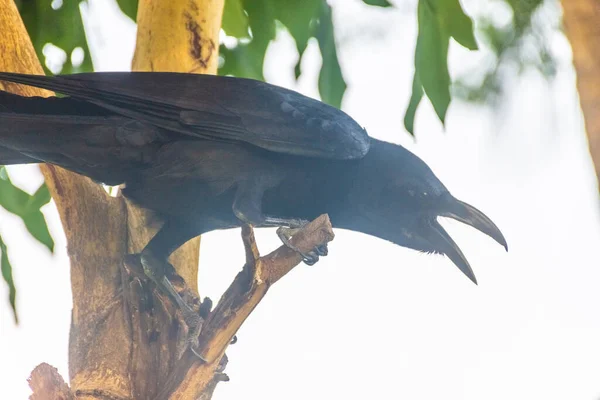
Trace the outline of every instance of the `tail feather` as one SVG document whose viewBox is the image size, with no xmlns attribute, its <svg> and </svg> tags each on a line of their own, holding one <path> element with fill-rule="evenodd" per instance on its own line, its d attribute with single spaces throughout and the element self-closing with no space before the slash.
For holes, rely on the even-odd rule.
<svg viewBox="0 0 600 400">
<path fill-rule="evenodd" d="M 23 97 L 0 91 L 0 165 L 47 162 L 69 169 L 105 183 L 113 185 L 123 183 L 148 162 L 163 140 L 163 134 L 155 127 L 143 125 L 129 118 L 117 115 L 93 105 L 71 98 L 57 98 Z"/>
</svg>

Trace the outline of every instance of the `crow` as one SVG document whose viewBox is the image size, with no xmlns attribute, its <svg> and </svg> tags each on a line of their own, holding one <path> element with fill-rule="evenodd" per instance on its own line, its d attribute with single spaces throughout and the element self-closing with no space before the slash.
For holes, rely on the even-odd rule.
<svg viewBox="0 0 600 400">
<path fill-rule="evenodd" d="M 324 213 L 329 214 L 333 226 L 375 236 L 401 246 L 423 252 L 446 255 L 474 284 L 477 280 L 463 253 L 438 221 L 438 217 L 449 217 L 474 227 L 507 248 L 507 242 L 498 227 L 485 215 L 474 207 L 455 198 L 422 160 L 401 146 L 371 138 L 364 129 L 343 111 L 290 90 L 256 80 L 206 75 L 149 72 L 80 74 L 50 77 L 0 72 L 0 80 L 48 89 L 67 96 L 58 98 L 23 97 L 0 91 L 0 164 L 49 162 L 109 185 L 125 185 L 123 195 L 140 206 L 154 211 L 165 223 L 140 254 L 145 273 L 187 310 L 165 275 L 169 255 L 189 239 L 214 230 L 238 227 L 245 223 L 258 227 L 279 227 L 278 233 L 283 242 L 292 247 L 288 239 L 308 221 Z M 320 248 L 302 256 L 307 264 L 315 263 L 327 250 Z"/>
</svg>

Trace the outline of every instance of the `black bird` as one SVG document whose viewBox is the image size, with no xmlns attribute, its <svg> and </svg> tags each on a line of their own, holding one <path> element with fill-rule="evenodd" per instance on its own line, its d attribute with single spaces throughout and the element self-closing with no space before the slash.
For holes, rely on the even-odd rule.
<svg viewBox="0 0 600 400">
<path fill-rule="evenodd" d="M 1 80 L 49 89 L 69 96 L 60 98 L 26 98 L 0 91 L 0 164 L 43 162 L 55 164 L 110 185 L 125 184 L 124 196 L 163 217 L 165 224 L 140 254 L 147 273 L 157 284 L 180 300 L 163 274 L 168 256 L 189 239 L 212 230 L 239 227 L 243 222 L 259 227 L 271 226 L 288 227 L 279 231 L 284 243 L 296 228 L 323 213 L 329 213 L 333 226 L 372 235 L 418 251 L 447 255 L 467 277 L 476 283 L 474 274 L 461 250 L 437 221 L 440 216 L 453 218 L 484 232 L 506 248 L 506 241 L 497 226 L 479 210 L 454 198 L 423 161 L 403 147 L 373 139 L 350 117 L 340 110 L 286 89 L 255 80 L 227 77 L 171 73 L 97 73 L 50 77 L 0 73 Z M 318 249 L 304 256 L 307 263 L 313 263 L 324 250 Z"/>
</svg>

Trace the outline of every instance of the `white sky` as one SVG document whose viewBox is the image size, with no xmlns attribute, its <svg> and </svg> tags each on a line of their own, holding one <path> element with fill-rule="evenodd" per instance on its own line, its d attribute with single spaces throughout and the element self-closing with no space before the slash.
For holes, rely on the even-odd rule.
<svg viewBox="0 0 600 400">
<path fill-rule="evenodd" d="M 395 11 L 371 9 L 346 0 L 335 9 L 342 65 L 349 86 L 343 108 L 376 137 L 404 144 L 423 158 L 457 197 L 480 208 L 498 224 L 509 242 L 509 254 L 485 236 L 456 222 L 445 223 L 471 262 L 480 283 L 476 288 L 445 258 L 419 254 L 364 235 L 339 231 L 327 257 L 312 267 L 300 266 L 276 285 L 238 333 L 239 342 L 228 351 L 231 382 L 219 384 L 214 399 L 225 400 L 257 395 L 264 399 L 378 399 L 595 400 L 600 398 L 600 274 L 597 251 L 600 235 L 597 187 L 587 149 L 566 39 L 557 34 L 551 45 L 560 59 L 557 80 L 550 86 L 533 73 L 510 85 L 507 105 L 496 112 L 455 102 L 450 107 L 445 134 L 429 103 L 423 103 L 417 115 L 418 142 L 414 144 L 402 127 L 402 117 L 410 94 L 415 36 L 415 0 L 405 2 Z M 8 244 L 18 287 L 21 325 L 14 327 L 7 303 L 0 303 L 0 398 L 26 399 L 28 374 L 39 362 L 49 362 L 67 376 L 67 350 L 71 303 L 65 243 L 53 205 L 45 209 L 58 249 L 53 257 L 29 237 L 18 218 L 0 212 L 0 232 Z M 95 64 L 98 70 L 127 70 L 135 39 L 134 26 L 128 20 L 111 15 L 116 10 L 92 0 L 88 27 L 96 52 Z M 243 250 L 238 230 L 205 234 L 201 256 L 201 293 L 217 300 L 243 263 Z M 313 43 L 304 62 L 304 74 L 296 86 L 292 74 L 295 56 L 289 36 L 284 35 L 270 48 L 265 73 L 270 81 L 316 96 L 316 73 L 320 59 Z M 32 190 L 42 181 L 34 167 L 12 168 L 13 180 Z M 457 73 L 480 58 L 454 45 L 451 50 L 452 72 Z M 256 236 L 263 254 L 280 245 L 272 230 L 260 230 Z M 0 284 L 0 300 L 7 297 L 6 287 Z"/>
</svg>

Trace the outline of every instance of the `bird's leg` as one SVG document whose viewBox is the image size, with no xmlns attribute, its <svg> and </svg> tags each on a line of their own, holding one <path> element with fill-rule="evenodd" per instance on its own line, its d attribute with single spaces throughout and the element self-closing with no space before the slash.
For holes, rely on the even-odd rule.
<svg viewBox="0 0 600 400">
<path fill-rule="evenodd" d="M 253 185 L 242 185 L 238 187 L 232 208 L 234 213 L 238 219 L 247 224 L 262 227 L 278 227 L 277 234 L 283 244 L 300 254 L 307 265 L 314 265 L 319 259 L 319 257 L 327 255 L 327 245 L 318 247 L 307 253 L 302 252 L 290 242 L 291 237 L 309 222 L 303 219 L 289 218 L 282 218 L 270 216 L 265 216 L 262 211 L 262 198 L 266 187 L 255 182 Z"/>
<path fill-rule="evenodd" d="M 235 215 L 239 220 L 249 225 L 258 226 L 263 226 L 265 221 L 264 215 L 262 213 L 262 200 L 264 192 L 267 188 L 257 182 L 245 182 L 240 184 L 236 192 L 232 208 Z"/>
<path fill-rule="evenodd" d="M 327 244 L 323 244 L 322 246 L 319 246 L 307 253 L 303 252 L 291 243 L 290 240 L 297 232 L 301 230 L 301 227 L 293 227 L 279 226 L 276 232 L 282 243 L 291 249 L 299 253 L 303 258 L 303 262 L 308 265 L 314 265 L 318 261 L 320 256 L 326 256 L 328 252 Z"/>
<path fill-rule="evenodd" d="M 182 348 L 181 354 L 187 347 L 200 358 L 203 359 L 194 349 L 197 347 L 199 334 L 202 327 L 203 319 L 181 296 L 169 278 L 168 271 L 174 271 L 174 267 L 168 262 L 169 255 L 182 244 L 194 236 L 190 231 L 177 224 L 167 223 L 162 228 L 142 251 L 140 255 L 140 259 L 145 275 L 153 281 L 161 292 L 165 294 L 174 302 L 181 311 L 184 323 L 187 325 L 188 330 L 186 339 L 182 346 L 177 346 Z"/>
</svg>

